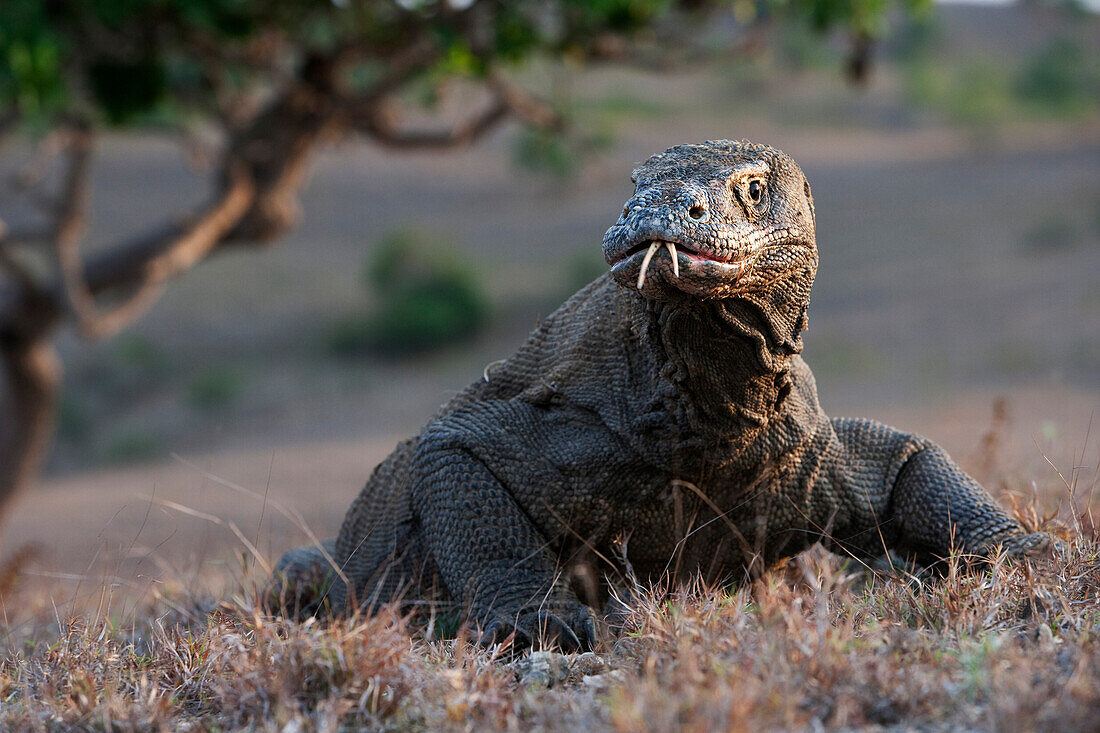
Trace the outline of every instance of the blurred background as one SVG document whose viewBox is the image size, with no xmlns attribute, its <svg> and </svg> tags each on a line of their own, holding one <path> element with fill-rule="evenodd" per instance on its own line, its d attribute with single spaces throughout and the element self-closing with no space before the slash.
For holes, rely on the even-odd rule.
<svg viewBox="0 0 1100 733">
<path fill-rule="evenodd" d="M 676 143 L 742 137 L 783 149 L 800 163 L 814 188 L 820 260 L 805 348 L 826 412 L 874 417 L 933 437 L 991 488 L 1025 502 L 1038 493 L 1041 510 L 1092 498 L 1100 437 L 1088 435 L 1100 393 L 1100 29 L 1095 9 L 1072 3 L 885 5 L 879 3 L 723 4 L 702 19 L 669 4 L 592 4 L 649 10 L 618 27 L 613 13 L 577 19 L 591 32 L 532 39 L 512 57 L 499 40 L 490 60 L 474 42 L 479 4 L 374 3 L 402 24 L 435 23 L 432 60 L 377 94 L 370 86 L 404 63 L 392 27 L 370 42 L 383 60 L 359 70 L 370 107 L 349 112 L 339 133 L 318 133 L 291 171 L 293 199 L 265 225 L 222 233 L 155 298 L 146 298 L 133 271 L 100 289 L 87 263 L 85 289 L 98 304 L 82 312 L 79 277 L 66 279 L 64 210 L 83 140 L 88 151 L 78 258 L 107 267 L 120 242 L 146 241 L 145 253 L 167 251 L 188 228 L 184 214 L 207 215 L 235 189 L 232 145 L 310 62 L 315 56 L 278 50 L 287 40 L 242 30 L 234 62 L 259 64 L 283 58 L 256 91 L 210 48 L 210 69 L 166 64 L 142 76 L 140 65 L 107 57 L 64 99 L 42 81 L 32 99 L 20 84 L 53 68 L 31 42 L 20 56 L 18 29 L 42 22 L 49 4 L 16 2 L 8 12 L 6 89 L 16 91 L 0 164 L 0 216 L 7 228 L 0 337 L 48 340 L 59 358 L 52 441 L 5 510 L 0 559 L 31 553 L 22 573 L 70 589 L 75 603 L 90 575 L 126 588 L 197 584 L 227 572 L 235 577 L 316 535 L 329 538 L 374 465 L 489 363 L 508 356 L 543 315 L 604 270 L 599 241 L 632 191 L 628 173 L 637 162 Z M 120 15 L 96 18 L 81 43 L 107 45 L 133 21 L 128 3 L 105 3 Z M 30 328 L 39 311 L 12 303 L 25 279 L 57 299 L 47 331 Z M 82 48 L 52 15 L 46 24 L 62 51 Z M 196 111 L 186 94 L 234 100 L 223 109 Z M 135 295 L 146 299 L 113 324 L 107 313 Z M 44 227 L 40 243 L 10 234 Z M 44 209 L 37 189 L 59 192 Z M 285 135 L 272 144 L 293 148 L 301 140 Z M 123 87 L 138 101 L 110 97 Z"/>
</svg>

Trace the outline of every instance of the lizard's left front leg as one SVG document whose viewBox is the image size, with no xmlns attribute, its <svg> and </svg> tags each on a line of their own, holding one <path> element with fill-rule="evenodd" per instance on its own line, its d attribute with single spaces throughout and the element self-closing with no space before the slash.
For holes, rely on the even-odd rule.
<svg viewBox="0 0 1100 733">
<path fill-rule="evenodd" d="M 978 482 L 962 471 L 940 447 L 922 437 L 906 434 L 870 420 L 838 419 L 831 421 L 841 446 L 836 456 L 833 480 L 841 484 L 841 493 L 848 497 L 851 520 L 839 544 L 862 549 L 866 554 L 881 553 L 884 541 L 890 548 L 924 557 L 945 557 L 955 551 L 987 556 L 999 546 L 1012 556 L 1035 556 L 1050 552 L 1053 538 L 1043 533 L 1028 533 L 1018 522 L 1007 514 Z"/>
<path fill-rule="evenodd" d="M 424 536 L 451 597 L 467 603 L 473 620 L 481 627 L 483 641 L 495 643 L 515 631 L 524 643 L 555 645 L 571 650 L 592 646 L 596 640 L 594 617 L 569 586 L 566 576 L 572 536 L 594 526 L 593 495 L 606 465 L 588 461 L 593 457 L 571 450 L 575 445 L 605 446 L 608 452 L 617 444 L 603 435 L 592 435 L 602 427 L 583 423 L 583 415 L 567 415 L 514 401 L 476 403 L 433 424 L 422 434 L 412 465 L 413 503 Z M 588 474 L 588 482 L 578 483 L 573 473 Z"/>
</svg>

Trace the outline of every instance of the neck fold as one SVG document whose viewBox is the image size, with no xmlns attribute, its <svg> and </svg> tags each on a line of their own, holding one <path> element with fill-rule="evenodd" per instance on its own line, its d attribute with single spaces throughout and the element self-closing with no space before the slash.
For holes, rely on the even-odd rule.
<svg viewBox="0 0 1100 733">
<path fill-rule="evenodd" d="M 774 288 L 727 299 L 685 302 L 648 302 L 649 339 L 662 363 L 662 374 L 674 388 L 665 395 L 677 404 L 671 405 L 703 443 L 748 441 L 778 413 L 791 389 L 790 368 L 792 357 L 802 351 L 801 333 L 805 329 L 811 277 L 778 283 Z"/>
</svg>

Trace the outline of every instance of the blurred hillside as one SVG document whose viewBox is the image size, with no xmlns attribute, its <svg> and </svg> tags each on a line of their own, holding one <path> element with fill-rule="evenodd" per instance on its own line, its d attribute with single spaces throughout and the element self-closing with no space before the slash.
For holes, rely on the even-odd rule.
<svg viewBox="0 0 1100 733">
<path fill-rule="evenodd" d="M 48 470 L 53 473 L 223 449 L 390 436 L 414 430 L 448 395 L 479 375 L 485 363 L 508 355 L 541 316 L 602 269 L 599 240 L 630 191 L 628 173 L 634 162 L 675 143 L 728 136 L 767 142 L 795 156 L 807 173 L 816 194 L 821 261 L 805 355 L 817 375 L 824 406 L 831 411 L 884 415 L 895 407 L 947 403 L 960 393 L 1064 384 L 1096 396 L 1100 385 L 1100 82 L 1100 27 L 1095 16 L 1039 7 L 942 6 L 929 24 L 914 26 L 883 49 L 867 88 L 852 88 L 841 79 L 842 52 L 796 28 L 782 29 L 775 49 L 759 59 L 659 74 L 600 67 L 580 74 L 547 65 L 529 69 L 523 84 L 569 106 L 575 130 L 562 142 L 507 129 L 468 151 L 444 154 L 389 153 L 364 145 L 345 145 L 320 157 L 304 199 L 302 228 L 270 251 L 223 254 L 178 282 L 146 318 L 119 338 L 89 347 L 67 334 L 61 344 L 67 369 L 58 442 Z M 340 348 L 340 333 L 383 299 L 363 278 L 382 241 L 400 231 L 447 254 L 489 304 L 489 326 L 472 342 L 409 356 Z M 206 173 L 190 166 L 174 144 L 149 132 L 107 137 L 97 157 L 89 250 L 199 202 Z M 5 171 L 19 162 L 19 153 L 0 162 Z M 460 104 L 461 88 L 442 107 Z"/>
</svg>

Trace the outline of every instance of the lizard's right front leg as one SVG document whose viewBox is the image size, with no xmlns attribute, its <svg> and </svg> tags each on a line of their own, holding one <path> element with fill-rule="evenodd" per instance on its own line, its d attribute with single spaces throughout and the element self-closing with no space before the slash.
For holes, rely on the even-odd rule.
<svg viewBox="0 0 1100 733">
<path fill-rule="evenodd" d="M 428 429 L 422 436 L 412 465 L 413 500 L 424 536 L 451 596 L 468 604 L 471 619 L 480 626 L 482 644 L 501 641 L 515 631 L 519 645 L 557 646 L 570 651 L 592 646 L 597 641 L 593 616 L 563 581 L 556 553 L 501 479 L 470 448 L 471 434 L 443 423 Z M 531 479 L 530 475 L 510 477 L 514 480 Z"/>
<path fill-rule="evenodd" d="M 940 447 L 925 438 L 901 432 L 868 419 L 833 419 L 832 424 L 839 442 L 836 457 L 841 489 L 850 502 L 850 514 L 856 521 L 847 530 L 851 535 L 836 544 L 869 555 L 890 546 L 927 564 L 960 551 L 977 555 L 990 555 L 998 546 L 1014 557 L 1046 556 L 1058 544 L 1046 533 L 1029 533 L 997 503 L 980 484 L 961 470 Z"/>
</svg>

